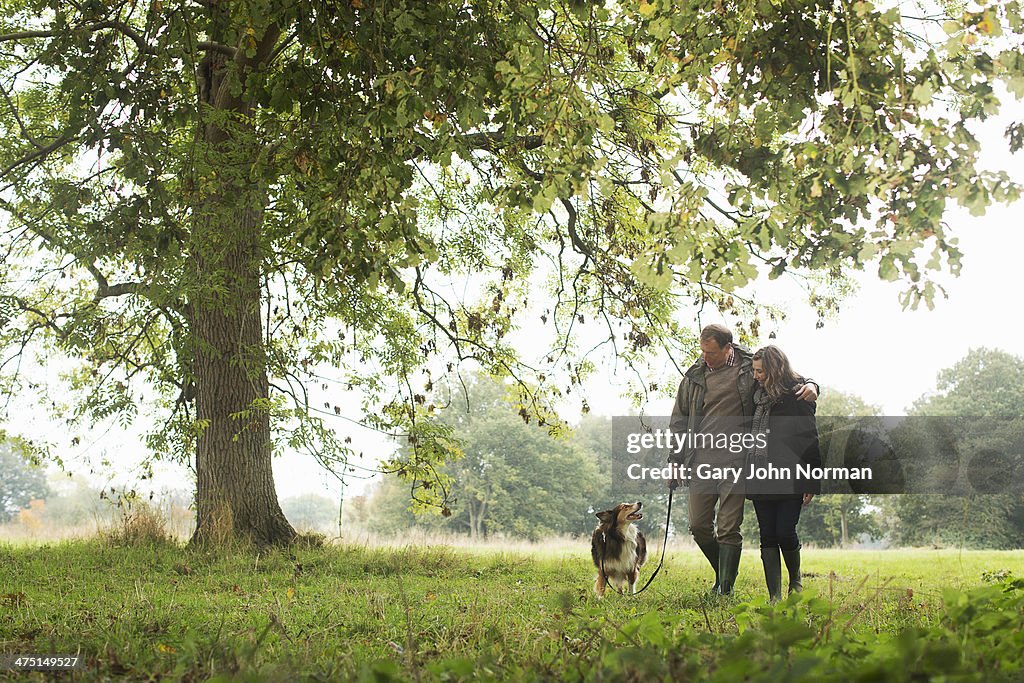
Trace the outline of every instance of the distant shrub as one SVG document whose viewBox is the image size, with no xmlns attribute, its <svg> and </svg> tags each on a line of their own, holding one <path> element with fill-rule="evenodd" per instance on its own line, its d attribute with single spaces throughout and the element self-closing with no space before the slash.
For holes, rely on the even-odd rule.
<svg viewBox="0 0 1024 683">
<path fill-rule="evenodd" d="M 113 545 L 133 547 L 137 546 L 170 544 L 174 542 L 168 533 L 166 520 L 157 509 L 143 502 L 136 502 L 121 508 L 121 514 L 103 534 L 104 540 Z"/>
</svg>

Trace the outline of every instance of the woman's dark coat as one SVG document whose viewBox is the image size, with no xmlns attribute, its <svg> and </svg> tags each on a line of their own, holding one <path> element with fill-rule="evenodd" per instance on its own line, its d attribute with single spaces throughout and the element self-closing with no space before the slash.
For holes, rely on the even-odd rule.
<svg viewBox="0 0 1024 683">
<path fill-rule="evenodd" d="M 790 390 L 772 404 L 762 405 L 766 397 L 762 388 L 757 384 L 755 391 L 755 425 L 757 410 L 768 409 L 767 460 L 780 469 L 788 468 L 795 478 L 789 480 L 765 481 L 747 481 L 747 497 L 751 499 L 780 499 L 809 493 L 818 494 L 821 489 L 820 479 L 797 478 L 796 463 L 811 467 L 822 467 L 815 413 L 816 403 L 798 400 Z M 756 461 L 757 466 L 765 466 L 764 461 Z M 748 467 L 755 460 L 752 456 L 748 461 Z"/>
</svg>

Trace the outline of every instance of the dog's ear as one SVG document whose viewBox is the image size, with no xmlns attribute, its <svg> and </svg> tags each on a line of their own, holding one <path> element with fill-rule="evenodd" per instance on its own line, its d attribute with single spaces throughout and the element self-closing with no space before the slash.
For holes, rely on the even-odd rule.
<svg viewBox="0 0 1024 683">
<path fill-rule="evenodd" d="M 601 512 L 596 513 L 596 517 L 603 523 L 611 523 L 614 519 L 614 514 L 615 514 L 613 510 L 606 510 Z"/>
</svg>

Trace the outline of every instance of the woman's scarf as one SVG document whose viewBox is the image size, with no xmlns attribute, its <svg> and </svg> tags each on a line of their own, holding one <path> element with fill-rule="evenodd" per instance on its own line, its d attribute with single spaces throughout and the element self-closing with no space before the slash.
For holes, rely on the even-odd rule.
<svg viewBox="0 0 1024 683">
<path fill-rule="evenodd" d="M 755 435 L 769 432 L 771 409 L 774 402 L 762 387 L 758 386 L 754 395 L 754 413 L 752 421 L 751 433 Z M 748 456 L 756 467 L 764 467 L 767 463 L 767 438 L 759 440 L 755 438 L 753 449 L 748 452 Z"/>
</svg>

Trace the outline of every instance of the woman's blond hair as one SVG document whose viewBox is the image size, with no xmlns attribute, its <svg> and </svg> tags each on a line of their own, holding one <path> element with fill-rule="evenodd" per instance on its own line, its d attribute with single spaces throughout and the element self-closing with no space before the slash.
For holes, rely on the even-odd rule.
<svg viewBox="0 0 1024 683">
<path fill-rule="evenodd" d="M 782 350 L 773 345 L 768 345 L 756 351 L 751 359 L 761 361 L 765 377 L 761 384 L 763 389 L 772 401 L 776 401 L 791 390 L 794 384 L 802 383 L 802 377 L 793 370 L 788 358 Z"/>
</svg>

